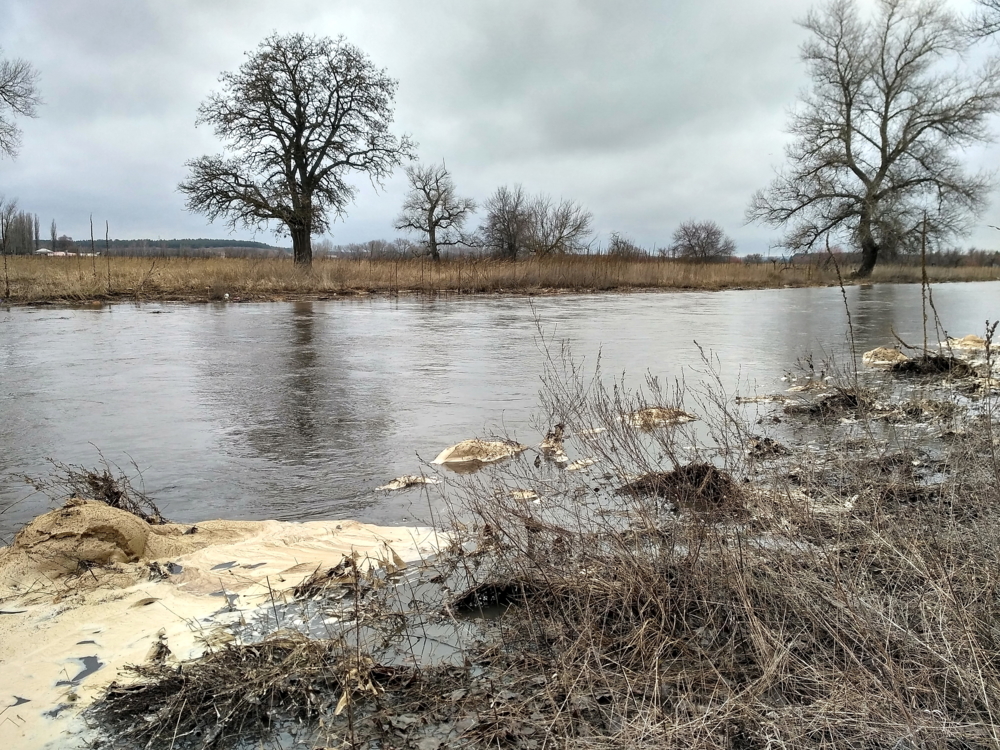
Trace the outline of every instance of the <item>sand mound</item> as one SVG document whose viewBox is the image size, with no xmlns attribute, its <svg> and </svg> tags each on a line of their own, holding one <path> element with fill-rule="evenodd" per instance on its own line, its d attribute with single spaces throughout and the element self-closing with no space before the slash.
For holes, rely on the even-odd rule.
<svg viewBox="0 0 1000 750">
<path fill-rule="evenodd" d="M 510 457 L 527 450 L 527 446 L 521 445 L 515 442 L 504 440 L 486 441 L 478 439 L 472 439 L 461 442 L 442 451 L 434 460 L 434 464 L 491 463 Z"/>
<path fill-rule="evenodd" d="M 28 557 L 37 571 L 57 575 L 76 571 L 90 564 L 105 565 L 138 561 L 144 556 L 150 531 L 149 524 L 128 512 L 116 509 L 100 502 L 74 499 L 61 508 L 39 516 L 16 535 L 11 552 L 13 557 Z"/>
<path fill-rule="evenodd" d="M 626 417 L 626 421 L 633 426 L 645 430 L 649 430 L 655 427 L 680 425 L 694 421 L 698 418 L 677 408 L 665 407 L 649 407 L 632 412 Z"/>
<path fill-rule="evenodd" d="M 909 357 L 898 349 L 890 347 L 878 347 L 863 354 L 862 360 L 865 365 L 872 366 L 886 366 L 895 364 L 899 362 L 904 362 L 909 361 Z"/>
<path fill-rule="evenodd" d="M 72 499 L 63 507 L 41 515 L 18 532 L 11 548 L 0 548 L 0 596 L 31 586 L 38 582 L 51 582 L 60 577 L 99 568 L 113 568 L 128 563 L 146 562 L 177 557 L 211 546 L 236 543 L 261 532 L 261 523 L 232 521 L 209 521 L 196 526 L 177 524 L 151 525 L 133 514 L 94 500 Z M 121 580 L 120 585 L 130 585 L 133 580 Z M 132 571 L 134 579 L 142 571 Z M 104 584 L 112 583 L 103 575 Z"/>
<path fill-rule="evenodd" d="M 952 348 L 969 350 L 984 349 L 986 345 L 985 340 L 978 336 L 970 334 L 960 338 L 949 338 L 947 341 L 948 346 Z"/>
</svg>

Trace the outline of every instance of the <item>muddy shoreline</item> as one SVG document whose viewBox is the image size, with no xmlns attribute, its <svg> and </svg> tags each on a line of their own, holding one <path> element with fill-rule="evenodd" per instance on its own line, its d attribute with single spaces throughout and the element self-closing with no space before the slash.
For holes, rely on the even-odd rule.
<svg viewBox="0 0 1000 750">
<path fill-rule="evenodd" d="M 35 520 L 0 557 L 0 636 L 4 674 L 17 674 L 0 735 L 26 747 L 57 747 L 69 737 L 103 741 L 106 747 L 317 747 L 414 748 L 577 745 L 591 747 L 755 747 L 774 740 L 788 747 L 993 746 L 992 702 L 1000 700 L 1000 643 L 995 634 L 1000 586 L 995 574 L 1000 476 L 1000 380 L 989 335 L 947 340 L 931 352 L 887 346 L 865 353 L 863 371 L 799 372 L 785 393 L 736 397 L 708 389 L 696 394 L 662 390 L 654 380 L 638 392 L 567 379 L 572 362 L 550 363 L 542 409 L 552 428 L 538 447 L 468 440 L 442 452 L 437 460 L 486 461 L 441 483 L 452 510 L 432 529 L 385 529 L 344 522 L 231 522 L 143 527 L 133 515 L 78 501 Z M 15 643 L 38 642 L 29 658 Z M 400 477 L 400 487 L 423 477 Z"/>
</svg>

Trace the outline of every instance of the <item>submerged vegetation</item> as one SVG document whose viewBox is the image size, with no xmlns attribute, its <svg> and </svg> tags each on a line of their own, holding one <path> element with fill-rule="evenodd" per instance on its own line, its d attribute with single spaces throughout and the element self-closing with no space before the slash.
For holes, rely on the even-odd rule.
<svg viewBox="0 0 1000 750">
<path fill-rule="evenodd" d="M 275 602 L 274 620 L 293 611 L 280 632 L 239 628 L 236 641 L 193 662 L 151 661 L 111 688 L 91 714 L 125 747 L 262 747 L 271 738 L 282 746 L 380 748 L 496 747 L 685 748 L 983 748 L 1000 746 L 1000 579 L 995 566 L 1000 537 L 1000 463 L 992 336 L 960 354 L 962 365 L 895 372 L 891 366 L 801 383 L 790 394 L 768 399 L 727 393 L 705 358 L 709 385 L 699 390 L 667 389 L 652 377 L 641 392 L 582 373 L 568 356 L 554 357 L 547 368 L 540 420 L 555 427 L 542 447 L 440 485 L 451 508 L 449 547 L 419 571 L 386 559 L 382 572 L 364 570 L 352 559 L 314 574 L 295 590 L 294 601 Z M 654 409 L 694 415 L 698 419 L 640 423 L 631 417 Z M 452 627 L 444 654 L 427 646 L 441 639 L 441 627 Z M 944 350 L 913 353 L 916 361 L 953 357 Z"/>
<path fill-rule="evenodd" d="M 603 256 L 562 256 L 513 262 L 493 259 L 468 259 L 434 262 L 423 259 L 318 259 L 309 270 L 278 259 L 227 258 L 50 258 L 17 255 L 8 258 L 10 292 L 6 301 L 17 304 L 74 303 L 97 301 L 158 300 L 208 301 L 212 300 L 257 301 L 367 294 L 453 294 L 538 293 L 667 289 L 702 290 L 834 285 L 839 282 L 833 266 L 771 263 L 745 263 L 697 264 L 667 259 Z M 927 267 L 930 282 L 1000 280 L 1000 267 Z M 920 267 L 879 265 L 870 281 L 916 283 L 921 281 Z"/>
</svg>

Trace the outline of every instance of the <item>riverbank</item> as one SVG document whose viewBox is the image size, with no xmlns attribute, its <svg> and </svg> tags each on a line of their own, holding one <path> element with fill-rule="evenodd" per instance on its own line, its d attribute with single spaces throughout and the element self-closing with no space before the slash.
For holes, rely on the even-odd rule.
<svg viewBox="0 0 1000 750">
<path fill-rule="evenodd" d="M 40 685 L 60 694 L 54 723 L 96 699 L 82 717 L 112 748 L 279 747 L 618 747 L 995 747 L 1000 736 L 1000 636 L 996 550 L 999 545 L 998 372 L 990 340 L 966 335 L 931 351 L 879 348 L 859 357 L 867 369 L 832 378 L 805 369 L 784 393 L 729 396 L 710 388 L 692 394 L 665 390 L 653 379 L 642 392 L 584 379 L 569 358 L 548 361 L 542 417 L 554 425 L 542 445 L 471 473 L 442 476 L 447 546 L 426 530 L 423 543 L 405 530 L 379 530 L 367 570 L 335 540 L 348 524 L 251 524 L 253 538 L 186 550 L 204 532 L 243 533 L 227 526 L 144 527 L 146 552 L 135 547 L 135 517 L 119 516 L 90 539 L 140 558 L 131 563 L 106 559 L 71 570 L 72 554 L 101 552 L 70 534 L 79 502 L 37 520 L 19 536 L 23 565 L 10 549 L 0 553 L 1 578 L 26 588 L 1 603 L 7 617 L 32 617 L 32 629 L 0 643 L 36 641 L 42 659 L 50 647 L 74 648 L 64 675 L 41 673 Z M 112 621 L 117 642 L 137 642 L 124 660 L 135 664 L 99 691 L 91 653 Z M 129 621 L 175 599 L 165 610 L 183 615 L 168 628 L 162 614 L 139 629 Z M 43 628 L 66 617 L 87 623 L 55 640 Z M 30 673 L 22 651 L 9 646 L 3 661 Z M 309 528 L 330 536 L 329 558 Z M 199 609 L 185 616 L 186 597 L 201 595 Z M 9 711 L 34 708 L 18 693 Z M 424 560 L 417 575 L 404 558 Z"/>
<path fill-rule="evenodd" d="M 27 304 L 132 301 L 260 301 L 313 299 L 372 294 L 545 294 L 645 290 L 699 290 L 754 289 L 836 285 L 839 279 L 833 266 L 782 266 L 778 264 L 691 264 L 659 259 L 633 260 L 601 256 L 576 256 L 508 262 L 487 259 L 432 262 L 425 259 L 389 260 L 317 259 L 309 270 L 299 269 L 288 260 L 232 258 L 50 258 L 31 256 L 8 256 L 9 304 Z M 1000 268 L 954 268 L 928 267 L 931 282 L 1000 280 Z M 879 265 L 867 283 L 919 283 L 922 274 L 919 267 Z"/>
</svg>

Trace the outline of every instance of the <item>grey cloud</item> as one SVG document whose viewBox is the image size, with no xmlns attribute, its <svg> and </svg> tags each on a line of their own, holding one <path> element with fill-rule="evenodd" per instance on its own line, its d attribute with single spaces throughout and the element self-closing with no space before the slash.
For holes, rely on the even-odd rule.
<svg viewBox="0 0 1000 750">
<path fill-rule="evenodd" d="M 46 220 L 52 215 L 74 236 L 86 233 L 88 214 L 109 219 L 118 236 L 227 236 L 225 227 L 186 213 L 175 188 L 187 159 L 220 149 L 209 131 L 193 126 L 198 105 L 216 86 L 220 72 L 233 69 L 272 30 L 344 35 L 399 80 L 397 128 L 415 136 L 423 161 L 447 160 L 461 192 L 482 199 L 500 183 L 522 182 L 527 189 L 578 199 L 593 210 L 599 231 L 623 231 L 646 245 L 665 244 L 679 221 L 694 217 L 718 220 L 746 252 L 765 250 L 775 232 L 742 224 L 743 210 L 752 191 L 767 184 L 782 159 L 786 114 L 806 80 L 797 56 L 803 32 L 793 23 L 808 7 L 802 0 L 705 0 L 626 0 L 617 4 L 598 0 L 465 0 L 289 0 L 279 5 L 267 0 L 93 0 L 8 0 L 11 20 L 0 31 L 5 54 L 27 57 L 39 68 L 45 105 L 38 120 L 24 123 L 24 147 L 18 162 L 0 161 L 1 188 Z M 399 174 L 378 192 L 361 180 L 358 202 L 333 230 L 336 242 L 388 237 L 406 185 Z M 981 158 L 999 163 L 995 149 Z"/>
</svg>

